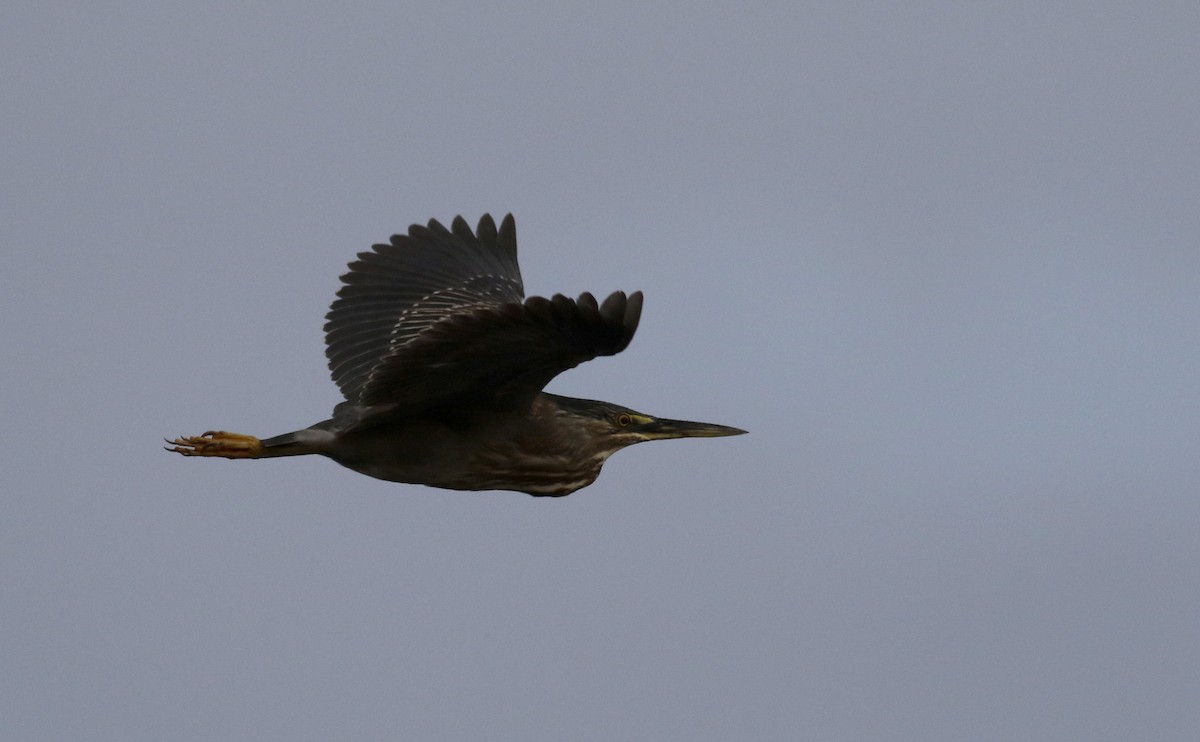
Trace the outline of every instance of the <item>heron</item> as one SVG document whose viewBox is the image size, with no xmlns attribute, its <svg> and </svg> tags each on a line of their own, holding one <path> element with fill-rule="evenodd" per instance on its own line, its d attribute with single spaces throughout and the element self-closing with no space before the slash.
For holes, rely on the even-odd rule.
<svg viewBox="0 0 1200 742">
<path fill-rule="evenodd" d="M 485 213 L 474 231 L 460 215 L 447 228 L 434 219 L 361 254 L 348 267 L 324 325 L 329 369 L 344 398 L 328 418 L 307 428 L 265 438 L 217 430 L 168 440 L 168 450 L 190 457 L 254 459 L 321 454 L 354 471 L 383 480 L 457 490 L 511 490 L 535 496 L 564 496 L 594 483 L 607 459 L 618 450 L 643 441 L 745 434 L 736 427 L 654 417 L 620 405 L 547 393 L 543 388 L 559 374 L 589 360 L 622 352 L 633 338 L 641 316 L 644 294 L 615 292 L 599 303 L 592 294 L 526 297 L 518 263 L 515 221 L 510 213 L 498 225 Z"/>
</svg>

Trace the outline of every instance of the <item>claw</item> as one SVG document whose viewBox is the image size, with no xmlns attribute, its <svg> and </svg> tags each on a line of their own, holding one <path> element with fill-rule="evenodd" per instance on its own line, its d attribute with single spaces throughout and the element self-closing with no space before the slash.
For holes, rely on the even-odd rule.
<svg viewBox="0 0 1200 742">
<path fill-rule="evenodd" d="M 166 447 L 166 450 L 178 453 L 185 456 L 204 456 L 230 458 L 259 458 L 264 454 L 261 442 L 257 437 L 221 431 L 207 431 L 200 436 L 182 436 L 173 440 L 163 439 L 174 447 Z"/>
</svg>

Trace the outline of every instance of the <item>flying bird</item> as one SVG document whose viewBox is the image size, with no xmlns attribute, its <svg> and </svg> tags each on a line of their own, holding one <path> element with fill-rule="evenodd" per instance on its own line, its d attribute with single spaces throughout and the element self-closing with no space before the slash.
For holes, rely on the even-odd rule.
<svg viewBox="0 0 1200 742">
<path fill-rule="evenodd" d="M 300 430 L 265 439 L 221 431 L 169 440 L 169 450 L 187 456 L 251 459 L 320 454 L 358 472 L 384 480 L 459 490 L 514 490 L 536 496 L 565 496 L 594 482 L 608 456 L 629 445 L 649 440 L 739 435 L 747 431 L 727 426 L 657 418 L 614 404 L 549 394 L 542 390 L 557 375 L 595 357 L 618 354 L 628 346 L 639 324 L 643 293 L 613 292 L 601 303 L 590 294 L 526 298 L 518 265 L 515 223 L 510 213 L 498 225 L 485 213 L 474 232 L 460 215 L 448 229 L 434 219 L 361 254 L 350 264 L 324 326 L 330 372 L 346 400 L 336 405 L 331 418 Z"/>
</svg>

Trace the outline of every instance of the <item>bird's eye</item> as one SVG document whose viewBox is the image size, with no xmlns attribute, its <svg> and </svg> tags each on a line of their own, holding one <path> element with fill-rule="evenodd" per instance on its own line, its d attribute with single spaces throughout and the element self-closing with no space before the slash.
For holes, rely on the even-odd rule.
<svg viewBox="0 0 1200 742">
<path fill-rule="evenodd" d="M 626 427 L 632 424 L 632 418 L 629 414 L 625 413 L 620 413 L 616 419 L 618 426 L 622 427 Z"/>
</svg>

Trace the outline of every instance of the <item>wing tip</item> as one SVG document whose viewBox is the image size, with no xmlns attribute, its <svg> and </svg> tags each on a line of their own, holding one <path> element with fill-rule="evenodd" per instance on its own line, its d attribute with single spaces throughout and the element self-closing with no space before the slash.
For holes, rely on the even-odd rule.
<svg viewBox="0 0 1200 742">
<path fill-rule="evenodd" d="M 517 252 L 517 239 L 515 221 L 514 217 L 512 213 L 506 213 L 501 222 L 497 236 L 496 245 L 510 254 L 515 260 Z"/>
<path fill-rule="evenodd" d="M 638 290 L 630 294 L 627 301 L 623 321 L 624 326 L 628 329 L 630 339 L 631 339 L 639 324 L 644 302 L 644 296 L 642 291 Z"/>
<path fill-rule="evenodd" d="M 497 238 L 497 231 L 495 223 L 490 213 L 484 213 L 480 218 L 478 224 L 472 237 L 476 239 L 480 242 L 487 245 L 495 245 Z M 460 216 L 455 219 L 456 226 L 461 222 L 462 227 L 465 228 L 467 234 L 471 234 L 466 221 Z"/>
</svg>

